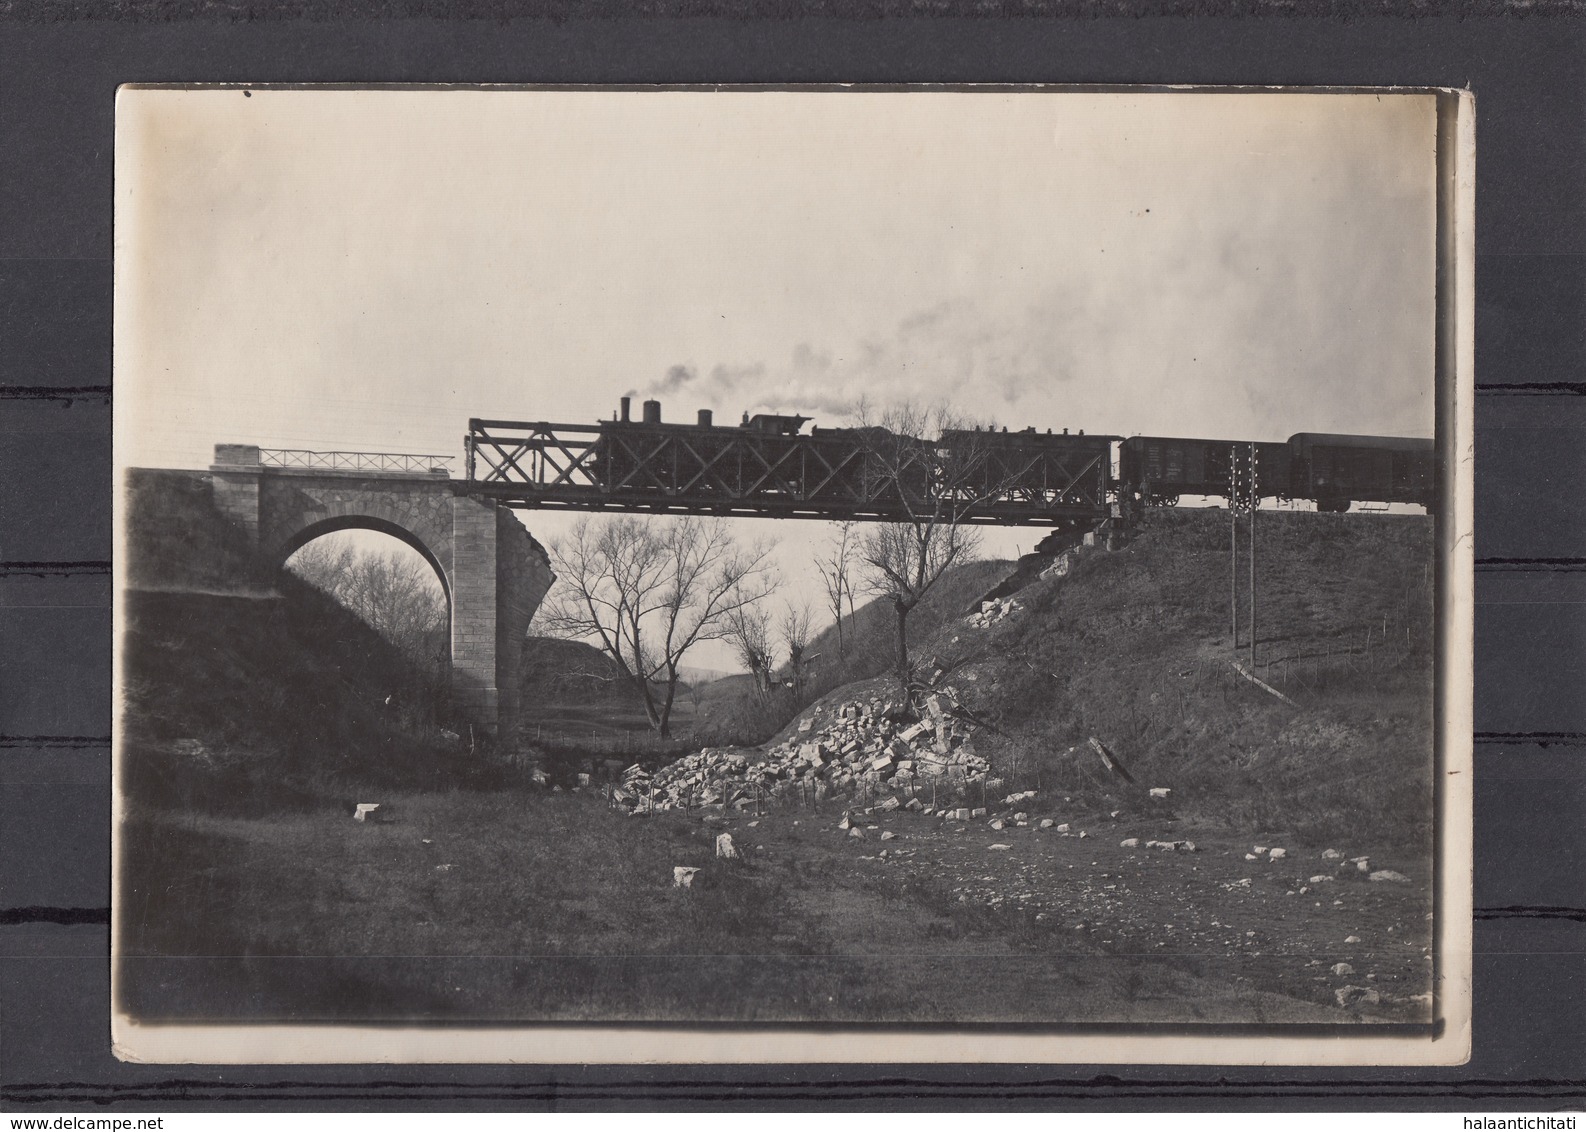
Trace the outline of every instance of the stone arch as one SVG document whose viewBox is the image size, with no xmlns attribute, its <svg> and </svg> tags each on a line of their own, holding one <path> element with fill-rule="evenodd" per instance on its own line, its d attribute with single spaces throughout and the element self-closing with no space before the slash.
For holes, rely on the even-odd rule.
<svg viewBox="0 0 1586 1132">
<path fill-rule="evenodd" d="M 259 502 L 259 545 L 268 562 L 278 570 L 298 548 L 319 536 L 341 530 L 368 529 L 389 535 L 418 551 L 438 574 L 450 609 L 455 610 L 456 583 L 451 491 L 446 483 L 318 479 L 303 477 L 269 476 Z"/>
<path fill-rule="evenodd" d="M 454 588 L 449 540 L 442 548 L 445 560 L 420 536 L 404 527 L 387 519 L 368 515 L 341 515 L 309 523 L 277 545 L 272 554 L 271 567 L 276 570 L 282 569 L 294 553 L 317 538 L 345 530 L 371 530 L 394 538 L 414 550 L 428 563 L 440 582 L 447 605 L 449 622 L 452 612 Z"/>
</svg>

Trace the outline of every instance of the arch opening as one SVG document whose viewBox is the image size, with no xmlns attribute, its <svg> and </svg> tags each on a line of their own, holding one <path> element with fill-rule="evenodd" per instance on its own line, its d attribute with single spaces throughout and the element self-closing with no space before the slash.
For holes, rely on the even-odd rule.
<svg viewBox="0 0 1586 1132">
<path fill-rule="evenodd" d="M 339 519 L 310 526 L 289 542 L 279 567 L 325 593 L 426 670 L 444 671 L 449 665 L 452 606 L 448 574 L 417 538 L 386 522 Z"/>
<path fill-rule="evenodd" d="M 307 525 L 285 542 L 281 549 L 277 569 L 287 568 L 292 558 L 307 545 L 326 536 L 349 532 L 370 532 L 394 539 L 418 555 L 429 566 L 439 584 L 449 612 L 452 603 L 451 582 L 448 570 L 422 538 L 398 524 L 375 516 L 356 515 L 335 517 Z"/>
</svg>

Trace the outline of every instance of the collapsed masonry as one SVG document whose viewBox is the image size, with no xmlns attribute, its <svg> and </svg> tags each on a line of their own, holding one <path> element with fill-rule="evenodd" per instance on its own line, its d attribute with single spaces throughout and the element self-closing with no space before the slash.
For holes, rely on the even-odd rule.
<svg viewBox="0 0 1586 1132">
<path fill-rule="evenodd" d="M 878 698 L 843 703 L 830 710 L 817 705 L 799 721 L 797 737 L 765 749 L 707 748 L 649 774 L 637 765 L 628 768 L 610 794 L 614 805 L 637 813 L 687 808 L 729 808 L 744 810 L 782 797 L 807 801 L 852 799 L 887 810 L 905 805 L 918 809 L 920 793 L 984 783 L 989 764 L 973 750 L 973 726 L 963 715 L 951 688 L 940 688 L 925 698 L 923 715 L 916 721 L 903 721 L 896 703 Z"/>
<path fill-rule="evenodd" d="M 970 615 L 965 619 L 972 628 L 985 628 L 1023 611 L 1023 605 L 1010 596 L 982 601 L 978 612 Z"/>
</svg>

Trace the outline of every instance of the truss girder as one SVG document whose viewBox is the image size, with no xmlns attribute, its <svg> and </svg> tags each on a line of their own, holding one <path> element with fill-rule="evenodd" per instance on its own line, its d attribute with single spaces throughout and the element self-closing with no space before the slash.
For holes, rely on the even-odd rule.
<svg viewBox="0 0 1586 1132">
<path fill-rule="evenodd" d="M 955 461 L 957 454 L 939 441 L 913 452 L 893 438 L 884 453 L 864 431 L 834 430 L 791 436 L 728 428 L 624 424 L 593 426 L 474 420 L 465 441 L 470 490 L 525 508 L 767 516 L 900 521 L 944 502 L 967 522 L 998 524 L 1062 524 L 1106 517 L 1110 500 L 1109 437 L 1080 438 L 1071 443 L 998 444 Z"/>
</svg>

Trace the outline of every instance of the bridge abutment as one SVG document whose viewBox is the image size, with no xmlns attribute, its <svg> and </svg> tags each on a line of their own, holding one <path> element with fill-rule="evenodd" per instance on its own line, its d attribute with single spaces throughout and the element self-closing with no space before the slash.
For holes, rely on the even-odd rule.
<svg viewBox="0 0 1586 1132">
<path fill-rule="evenodd" d="M 215 505 L 245 536 L 267 569 L 279 569 L 300 546 L 323 534 L 345 529 L 369 529 L 395 536 L 421 552 L 440 576 L 450 607 L 450 658 L 453 698 L 460 711 L 474 726 L 502 735 L 514 734 L 519 718 L 523 654 L 529 623 L 554 579 L 547 555 L 509 508 L 461 493 L 460 485 L 441 474 L 413 475 L 266 466 L 257 445 L 217 445 L 210 477 Z"/>
</svg>

